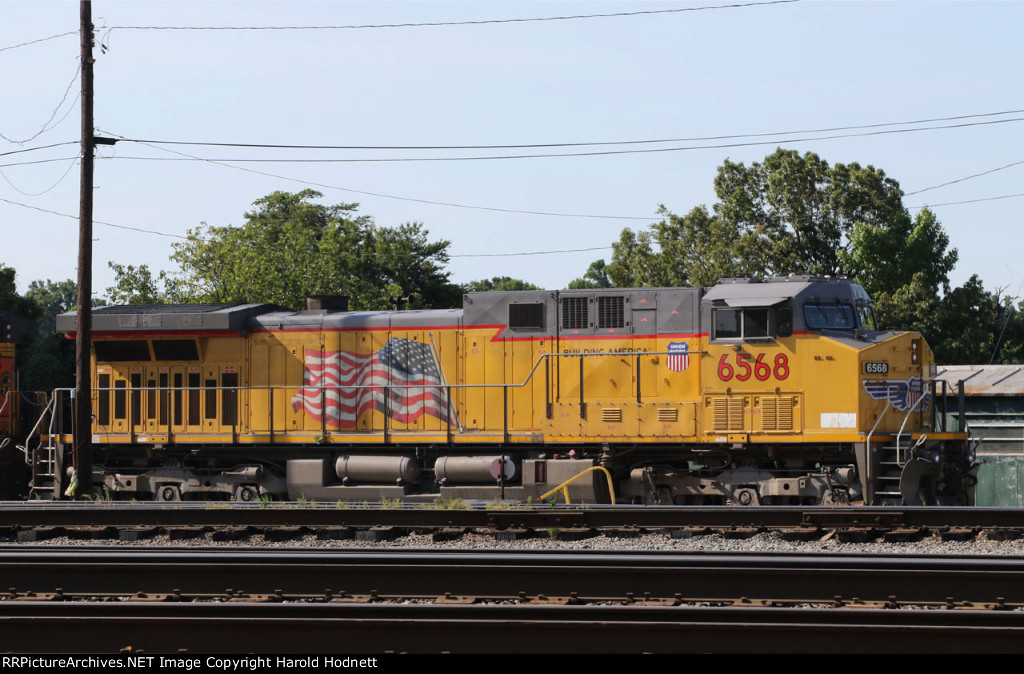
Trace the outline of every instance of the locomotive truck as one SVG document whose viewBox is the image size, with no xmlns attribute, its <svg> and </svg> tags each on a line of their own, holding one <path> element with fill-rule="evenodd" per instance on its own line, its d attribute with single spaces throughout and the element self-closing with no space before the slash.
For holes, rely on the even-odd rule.
<svg viewBox="0 0 1024 674">
<path fill-rule="evenodd" d="M 711 288 L 660 288 L 466 293 L 461 310 L 347 311 L 343 298 L 321 298 L 300 312 L 265 304 L 103 306 L 93 309 L 92 426 L 94 484 L 114 497 L 170 501 L 275 498 L 356 501 L 448 499 L 534 500 L 574 477 L 567 496 L 575 501 L 668 504 L 970 504 L 973 464 L 964 433 L 947 431 L 940 408 L 950 392 L 936 390 L 933 354 L 919 333 L 877 329 L 869 295 L 846 278 L 793 277 L 724 279 Z M 33 491 L 45 498 L 60 497 L 72 476 L 69 391 L 56 391 L 44 437 L 31 452 Z M 57 328 L 74 337 L 75 315 L 60 315 Z"/>
</svg>

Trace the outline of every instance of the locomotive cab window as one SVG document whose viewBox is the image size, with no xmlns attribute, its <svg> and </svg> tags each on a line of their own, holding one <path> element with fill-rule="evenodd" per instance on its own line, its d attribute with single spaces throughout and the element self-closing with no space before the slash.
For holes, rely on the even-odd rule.
<svg viewBox="0 0 1024 674">
<path fill-rule="evenodd" d="M 847 304 L 810 302 L 803 305 L 804 322 L 809 330 L 853 330 L 856 326 L 855 317 L 853 307 Z"/>
<path fill-rule="evenodd" d="M 771 339 L 772 335 L 770 328 L 770 317 L 772 310 L 768 308 L 719 308 L 713 309 L 713 340 L 742 340 L 746 341 Z"/>
<path fill-rule="evenodd" d="M 874 313 L 873 308 L 870 304 L 860 303 L 857 307 L 858 324 L 861 329 L 868 330 L 878 330 Z"/>
</svg>

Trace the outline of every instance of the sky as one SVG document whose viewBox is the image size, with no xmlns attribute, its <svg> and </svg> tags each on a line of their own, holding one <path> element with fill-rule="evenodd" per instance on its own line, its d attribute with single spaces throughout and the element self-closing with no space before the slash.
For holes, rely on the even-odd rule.
<svg viewBox="0 0 1024 674">
<path fill-rule="evenodd" d="M 989 289 L 1024 297 L 1019 214 L 1024 198 L 1024 101 L 1020 66 L 1024 61 L 1024 2 L 768 2 L 630 2 L 391 2 L 207 2 L 94 1 L 96 135 L 137 140 L 99 148 L 95 166 L 93 287 L 101 298 L 114 280 L 108 261 L 173 271 L 171 244 L 200 223 L 240 226 L 254 201 L 275 191 L 319 190 L 324 204 L 355 203 L 381 227 L 421 221 L 432 238 L 451 241 L 451 280 L 461 283 L 496 276 L 521 278 L 548 289 L 563 288 L 598 258 L 611 259 L 610 247 L 625 226 L 641 230 L 656 221 L 659 204 L 678 214 L 714 203 L 713 178 L 722 161 L 758 162 L 779 147 L 817 154 L 830 163 L 873 165 L 901 184 L 907 207 L 932 206 L 960 257 L 950 280 L 957 286 L 976 273 Z M 79 197 L 79 3 L 0 0 L 0 232 L 0 263 L 16 268 L 22 292 L 31 280 L 75 278 Z M 149 141 L 404 148 L 318 151 L 154 144 Z M 426 150 L 409 146 L 547 145 L 657 140 L 665 143 L 564 147 Z M 296 30 L 157 30 L 142 27 L 290 27 L 361 26 Z M 629 153 L 527 158 L 520 155 L 609 152 Z M 524 19 L 623 13 L 631 15 L 530 21 Z M 807 130 L 890 125 L 824 133 Z"/>
</svg>

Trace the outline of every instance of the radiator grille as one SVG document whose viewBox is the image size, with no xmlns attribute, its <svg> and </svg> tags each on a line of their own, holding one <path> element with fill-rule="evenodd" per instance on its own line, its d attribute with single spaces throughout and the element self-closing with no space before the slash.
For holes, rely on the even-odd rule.
<svg viewBox="0 0 1024 674">
<path fill-rule="evenodd" d="M 657 411 L 657 420 L 660 422 L 674 422 L 678 421 L 678 409 L 674 408 L 659 408 Z"/>
<path fill-rule="evenodd" d="M 740 397 L 722 397 L 712 399 L 713 427 L 714 431 L 744 431 L 744 399 Z"/>
<path fill-rule="evenodd" d="M 762 397 L 761 402 L 761 429 L 767 431 L 786 431 L 793 430 L 793 417 L 794 399 L 790 396 L 783 396 L 779 397 Z"/>
</svg>

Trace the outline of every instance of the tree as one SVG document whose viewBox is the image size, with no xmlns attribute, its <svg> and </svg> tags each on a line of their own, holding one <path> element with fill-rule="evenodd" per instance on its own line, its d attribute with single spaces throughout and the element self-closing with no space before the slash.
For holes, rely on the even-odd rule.
<svg viewBox="0 0 1024 674">
<path fill-rule="evenodd" d="M 606 288 L 611 287 L 611 280 L 608 273 L 607 266 L 604 259 L 598 259 L 589 266 L 583 277 L 575 279 L 568 284 L 569 289 Z"/>
<path fill-rule="evenodd" d="M 523 280 L 505 276 L 490 278 L 468 282 L 465 287 L 465 292 L 499 291 L 543 290 L 537 286 Z"/>
<path fill-rule="evenodd" d="M 352 309 L 389 309 L 392 296 L 409 296 L 412 307 L 446 307 L 458 304 L 462 288 L 450 282 L 446 269 L 449 241 L 428 241 L 428 233 L 420 223 L 407 223 L 395 228 L 378 227 L 368 215 L 356 215 L 357 204 L 322 205 L 312 202 L 323 195 L 310 189 L 296 193 L 276 192 L 255 201 L 242 226 L 201 226 L 188 232 L 186 242 L 173 244 L 171 259 L 179 265 L 179 271 L 170 275 L 161 271 L 156 278 L 147 267 L 112 265 L 117 274 L 115 286 L 107 290 L 115 300 L 127 302 L 268 302 L 294 309 L 304 308 L 307 295 L 345 295 Z"/>
<path fill-rule="evenodd" d="M 43 281 L 35 280 L 30 283 L 25 299 L 33 303 L 38 313 L 36 339 L 20 351 L 24 354 L 21 367 L 21 385 L 23 390 L 48 391 L 58 387 L 74 387 L 75 346 L 73 340 L 67 339 L 65 335 L 56 331 L 56 316 L 74 309 L 77 301 L 77 283 L 70 279 L 57 282 L 49 280 Z"/>
<path fill-rule="evenodd" d="M 115 285 L 106 289 L 109 301 L 113 304 L 121 305 L 134 304 L 158 304 L 171 302 L 168 286 L 170 281 L 165 271 L 161 270 L 155 278 L 147 265 L 143 264 L 138 267 L 109 262 L 107 266 L 115 272 Z M 158 287 L 158 281 L 164 288 Z"/>
<path fill-rule="evenodd" d="M 713 184 L 718 200 L 710 211 L 702 205 L 679 217 L 661 206 L 662 220 L 639 234 L 624 230 L 609 269 L 613 281 L 629 280 L 636 285 L 682 285 L 709 286 L 722 277 L 783 275 L 793 273 L 824 275 L 856 275 L 860 272 L 851 256 L 855 230 L 866 240 L 877 229 L 886 230 L 906 216 L 898 184 L 879 169 L 854 163 L 830 165 L 812 152 L 801 155 L 795 151 L 779 149 L 762 162 L 748 166 L 726 160 L 719 168 Z"/>
</svg>

